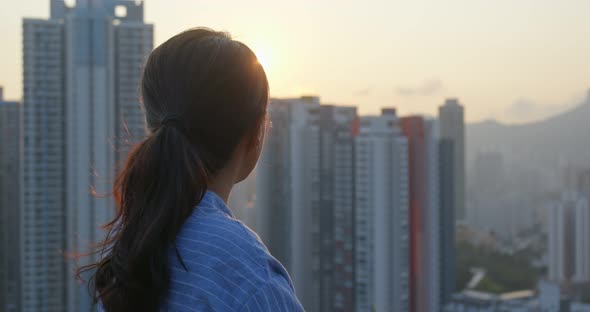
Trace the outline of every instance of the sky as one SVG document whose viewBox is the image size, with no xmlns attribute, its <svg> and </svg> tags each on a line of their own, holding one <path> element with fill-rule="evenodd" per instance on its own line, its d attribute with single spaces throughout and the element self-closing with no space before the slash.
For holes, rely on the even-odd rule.
<svg viewBox="0 0 590 312">
<path fill-rule="evenodd" d="M 428 1 L 368 0 L 300 0 L 296 1 L 252 0 L 204 1 L 198 0 L 145 0 L 146 21 L 155 25 L 155 46 L 181 31 L 199 25 L 230 32 L 235 39 L 245 42 L 258 54 L 269 75 L 272 97 L 287 97 L 312 94 L 320 96 L 323 103 L 358 106 L 360 114 L 377 114 L 382 107 L 396 107 L 401 114 L 436 114 L 437 108 L 447 97 L 457 97 L 466 108 L 466 119 L 471 122 L 493 118 L 504 122 L 519 123 L 540 119 L 568 109 L 583 99 L 590 87 L 590 0 L 432 0 Z M 21 18 L 26 17 L 46 18 L 49 14 L 49 0 L 33 0 L 15 1 L 3 0 L 0 9 L 0 85 L 4 86 L 6 99 L 20 99 L 22 92 Z"/>
</svg>

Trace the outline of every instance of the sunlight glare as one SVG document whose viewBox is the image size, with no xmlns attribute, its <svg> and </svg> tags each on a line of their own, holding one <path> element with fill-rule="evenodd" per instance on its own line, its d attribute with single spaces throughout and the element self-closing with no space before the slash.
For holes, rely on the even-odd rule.
<svg viewBox="0 0 590 312">
<path fill-rule="evenodd" d="M 258 45 L 254 45 L 253 44 L 252 49 L 257 57 L 258 61 L 263 67 L 266 72 L 270 71 L 271 67 L 273 63 L 272 55 L 269 48 L 265 46 Z"/>
</svg>

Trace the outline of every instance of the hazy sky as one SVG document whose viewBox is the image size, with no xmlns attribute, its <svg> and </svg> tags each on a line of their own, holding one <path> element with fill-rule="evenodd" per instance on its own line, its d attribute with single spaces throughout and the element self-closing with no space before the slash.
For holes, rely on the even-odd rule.
<svg viewBox="0 0 590 312">
<path fill-rule="evenodd" d="M 396 106 L 402 114 L 417 112 L 432 114 L 447 96 L 458 97 L 467 108 L 467 119 L 472 121 L 496 117 L 505 121 L 525 121 L 540 118 L 565 109 L 583 97 L 590 85 L 590 0 L 498 0 L 364 1 L 300 0 L 296 1 L 254 0 L 244 1 L 146 0 L 146 21 L 155 24 L 155 45 L 181 30 L 196 26 L 206 26 L 231 32 L 234 37 L 250 45 L 262 58 L 270 78 L 272 95 L 276 97 L 310 94 L 320 95 L 324 103 L 359 106 L 361 114 L 377 113 L 382 106 Z M 0 12 L 0 84 L 4 86 L 6 96 L 13 99 L 21 97 L 21 17 L 48 17 L 50 0 L 30 0 L 14 1 L 2 0 Z"/>
</svg>

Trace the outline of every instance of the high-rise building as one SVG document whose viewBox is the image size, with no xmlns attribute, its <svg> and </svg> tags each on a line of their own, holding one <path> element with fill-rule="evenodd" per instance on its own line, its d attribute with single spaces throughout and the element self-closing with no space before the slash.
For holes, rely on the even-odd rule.
<svg viewBox="0 0 590 312">
<path fill-rule="evenodd" d="M 21 159 L 20 136 L 20 113 L 21 105 L 14 101 L 4 101 L 3 96 L 3 90 L 0 86 L 0 311 L 12 312 L 20 311 L 20 269 L 19 265 L 20 245 L 19 235 L 20 213 L 20 187 L 19 170 Z"/>
<path fill-rule="evenodd" d="M 454 154 L 453 141 L 448 139 L 441 139 L 439 143 L 439 169 L 440 219 L 440 280 L 441 290 L 440 288 L 441 303 L 443 306 L 450 300 L 452 295 L 455 291 L 455 285 L 456 281 L 455 274 L 455 220 L 454 215 L 455 211 L 454 198 L 455 200 L 454 183 Z"/>
<path fill-rule="evenodd" d="M 23 61 L 24 81 L 23 104 L 23 160 L 21 166 L 22 173 L 20 233 L 22 243 L 21 248 L 21 311 L 64 311 L 66 304 L 66 272 L 64 256 L 66 234 L 65 181 L 65 153 L 64 148 L 65 98 L 64 71 L 65 39 L 63 33 L 63 21 L 54 19 L 46 20 L 25 19 L 23 25 Z"/>
<path fill-rule="evenodd" d="M 563 179 L 563 186 L 566 191 L 562 197 L 562 202 L 551 210 L 551 214 L 560 213 L 556 209 L 568 204 L 568 198 L 570 210 L 576 210 L 568 213 L 573 214 L 573 228 L 565 229 L 570 235 L 574 237 L 574 269 L 573 278 L 574 282 L 583 283 L 590 283 L 590 168 L 569 165 L 565 167 Z M 557 225 L 553 219 L 554 215 L 550 215 L 548 221 L 549 225 L 550 243 L 550 259 L 561 256 L 555 251 L 561 246 L 556 246 L 551 250 L 551 243 L 556 244 L 562 242 L 556 239 L 561 234 L 554 229 Z M 570 202 L 575 200 L 575 204 Z M 569 253 L 568 257 L 573 257 Z"/>
<path fill-rule="evenodd" d="M 419 116 L 412 116 L 399 119 L 402 131 L 408 140 L 409 158 L 409 196 L 410 210 L 409 214 L 410 234 L 410 311 L 415 312 L 437 311 L 440 307 L 440 273 L 439 254 L 440 250 L 439 190 L 438 140 L 435 122 Z"/>
<path fill-rule="evenodd" d="M 354 290 L 354 173 L 354 126 L 357 121 L 356 108 L 319 105 L 319 99 L 314 97 L 305 97 L 297 99 L 272 100 L 268 110 L 273 125 L 268 135 L 263 153 L 257 169 L 257 215 L 256 226 L 261 237 L 273 254 L 285 264 L 291 275 L 300 300 L 307 311 L 352 311 Z"/>
<path fill-rule="evenodd" d="M 68 255 L 88 252 L 94 242 L 100 241 L 103 234 L 98 228 L 112 216 L 113 201 L 98 195 L 108 194 L 117 166 L 124 157 L 129 141 L 133 142 L 142 139 L 145 127 L 137 93 L 141 72 L 141 67 L 153 46 L 153 27 L 143 22 L 143 2 L 122 0 L 79 0 L 75 7 L 67 7 L 63 0 L 50 0 L 51 15 L 49 19 L 24 19 L 23 27 L 24 101 L 23 150 L 24 154 L 22 199 L 23 203 L 22 230 L 23 247 L 22 260 L 22 293 L 23 311 L 87 311 L 90 304 L 87 289 L 74 279 L 75 262 L 66 260 Z M 95 260 L 96 255 L 84 259 L 79 264 Z"/>
<path fill-rule="evenodd" d="M 358 129 L 358 120 L 356 108 L 321 105 L 319 123 L 319 140 L 320 148 L 319 163 L 320 173 L 319 188 L 320 196 L 318 216 L 319 220 L 320 302 L 320 311 L 352 312 L 354 305 L 354 190 L 354 138 Z"/>
<path fill-rule="evenodd" d="M 555 205 L 549 206 L 548 223 L 548 277 L 550 281 L 557 282 L 572 281 L 576 271 L 576 214 L 578 210 L 583 211 L 584 207 L 588 205 L 587 199 L 580 197 L 576 192 L 563 192 L 561 201 Z"/>
<path fill-rule="evenodd" d="M 574 280 L 577 282 L 586 283 L 590 282 L 590 208 L 588 196 L 576 205 L 575 220 L 575 273 Z"/>
<path fill-rule="evenodd" d="M 320 153 L 319 122 L 320 112 L 319 97 L 305 97 L 296 99 L 272 99 L 268 109 L 272 126 L 266 138 L 265 146 L 257 167 L 256 230 L 273 255 L 283 263 L 291 275 L 298 297 L 306 311 L 320 311 L 319 250 L 320 223 L 319 212 L 320 190 Z"/>
<path fill-rule="evenodd" d="M 381 116 L 361 118 L 360 132 L 356 139 L 355 162 L 355 181 L 356 185 L 355 196 L 356 207 L 355 248 L 355 311 L 409 311 L 409 256 L 408 241 L 409 237 L 408 216 L 408 159 L 407 140 L 401 133 L 395 111 L 391 109 L 384 109 Z"/>
<path fill-rule="evenodd" d="M 440 239 L 441 231 L 440 227 L 441 223 L 439 194 L 439 139 L 437 121 L 433 119 L 424 118 L 425 132 L 426 171 L 427 211 L 426 223 L 427 227 L 425 231 L 428 249 L 427 270 L 429 284 L 427 284 L 428 301 L 426 306 L 428 311 L 434 312 L 439 311 L 441 307 L 440 300 L 440 287 L 441 283 L 440 278 Z"/>
<path fill-rule="evenodd" d="M 466 216 L 465 205 L 465 181 L 466 177 L 465 168 L 465 136 L 464 109 L 457 99 L 452 98 L 446 100 L 444 105 L 439 108 L 439 130 L 441 139 L 447 139 L 453 142 L 454 156 L 453 173 L 455 216 L 457 220 L 465 220 Z"/>
</svg>

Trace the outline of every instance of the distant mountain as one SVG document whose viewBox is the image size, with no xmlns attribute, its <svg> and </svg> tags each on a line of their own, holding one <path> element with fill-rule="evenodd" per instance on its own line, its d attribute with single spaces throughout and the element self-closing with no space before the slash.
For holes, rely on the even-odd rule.
<svg viewBox="0 0 590 312">
<path fill-rule="evenodd" d="M 525 124 L 511 125 L 502 124 L 495 121 L 486 121 L 467 125 L 466 134 L 468 169 L 477 153 L 484 151 L 500 151 L 507 162 L 518 163 L 525 165 L 554 167 L 559 164 L 570 163 L 590 167 L 590 93 L 588 98 L 576 107 L 568 111 L 541 121 Z"/>
</svg>

